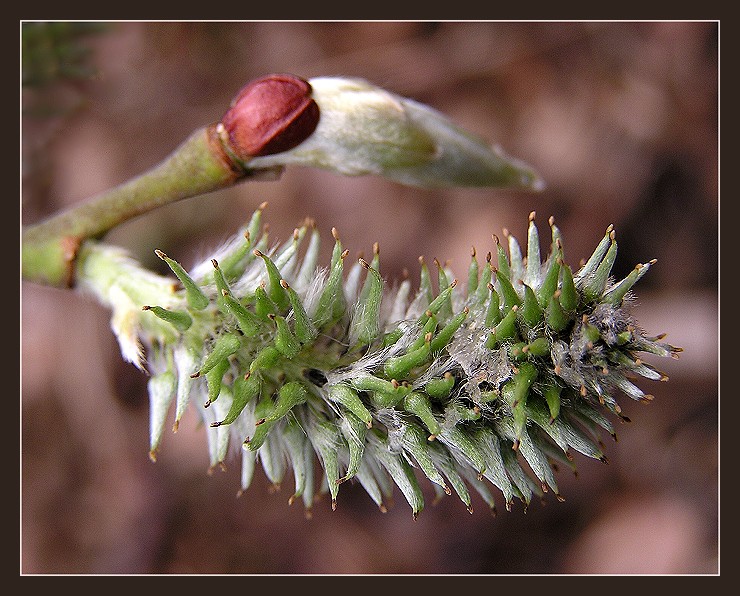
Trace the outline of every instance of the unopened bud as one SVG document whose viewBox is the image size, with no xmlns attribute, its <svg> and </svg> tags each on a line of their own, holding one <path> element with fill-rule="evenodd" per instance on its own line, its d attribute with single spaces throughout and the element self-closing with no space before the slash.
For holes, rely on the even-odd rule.
<svg viewBox="0 0 740 596">
<path fill-rule="evenodd" d="M 408 185 L 424 187 L 477 186 L 542 189 L 542 181 L 529 166 L 505 155 L 498 149 L 459 128 L 443 115 L 427 106 L 384 90 L 363 80 L 338 77 L 317 77 L 306 84 L 322 115 L 314 133 L 301 136 L 306 141 L 290 151 L 281 148 L 281 154 L 268 156 L 264 153 L 252 160 L 249 167 L 256 170 L 288 165 L 298 165 L 325 168 L 344 175 L 378 175 Z"/>
<path fill-rule="evenodd" d="M 306 80 L 291 75 L 273 74 L 252 81 L 242 89 L 221 121 L 221 130 L 224 142 L 235 157 L 242 161 L 247 161 L 253 157 L 271 155 L 292 149 L 307 139 L 314 131 L 319 121 L 319 107 L 311 97 L 312 87 Z"/>
</svg>

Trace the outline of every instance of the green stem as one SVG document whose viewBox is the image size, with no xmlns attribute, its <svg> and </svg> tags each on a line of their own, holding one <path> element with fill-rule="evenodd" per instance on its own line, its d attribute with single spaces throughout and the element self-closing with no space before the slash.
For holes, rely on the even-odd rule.
<svg viewBox="0 0 740 596">
<path fill-rule="evenodd" d="M 29 226 L 23 230 L 22 247 L 22 274 L 24 279 L 57 287 L 73 287 L 75 260 L 83 240 L 99 238 L 114 227 L 127 220 L 169 203 L 230 186 L 245 178 L 249 173 L 231 159 L 224 150 L 214 124 L 197 130 L 165 160 L 147 172 L 121 185 L 100 194 L 84 204 L 74 207 L 43 222 Z"/>
<path fill-rule="evenodd" d="M 135 364 L 139 368 L 143 368 L 143 354 L 140 343 L 140 337 L 149 337 L 153 346 L 177 341 L 179 333 L 172 324 L 144 311 L 143 306 L 153 305 L 168 308 L 180 301 L 177 286 L 172 278 L 160 275 L 148 270 L 128 255 L 123 249 L 93 240 L 86 240 L 81 244 L 74 263 L 76 282 L 75 290 L 95 296 L 99 302 L 112 311 L 111 325 L 119 342 L 124 359 Z"/>
</svg>

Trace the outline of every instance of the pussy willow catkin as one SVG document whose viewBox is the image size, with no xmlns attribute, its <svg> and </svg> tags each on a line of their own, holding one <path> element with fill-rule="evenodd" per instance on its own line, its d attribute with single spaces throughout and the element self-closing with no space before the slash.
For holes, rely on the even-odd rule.
<svg viewBox="0 0 740 596">
<path fill-rule="evenodd" d="M 495 237 L 484 259 L 473 248 L 466 279 L 458 279 L 439 261 L 430 266 L 422 259 L 418 290 L 406 279 L 391 289 L 383 279 L 377 245 L 371 261 L 348 262 L 348 253 L 335 229 L 331 263 L 323 269 L 318 264 L 320 236 L 312 222 L 305 222 L 286 243 L 270 249 L 260 207 L 242 231 L 214 255 L 189 271 L 158 250 L 177 278 L 164 305 L 140 305 L 123 342 L 139 341 L 146 353 L 151 407 L 151 455 L 154 459 L 173 403 L 175 429 L 188 405 L 193 404 L 206 424 L 211 466 L 241 458 L 241 490 L 248 489 L 258 461 L 270 481 L 278 485 L 292 474 L 295 488 L 289 500 L 301 499 L 309 512 L 317 493 L 328 492 L 335 508 L 340 488 L 349 481 L 360 484 L 381 510 L 397 485 L 417 516 L 425 504 L 418 478 L 427 478 L 438 496 L 454 492 L 471 512 L 471 487 L 495 511 L 494 487 L 501 493 L 507 510 L 517 498 L 525 504 L 549 490 L 561 499 L 553 468 L 557 463 L 574 468 L 573 451 L 605 461 L 599 437 L 603 431 L 615 436 L 612 420 L 623 417 L 616 398 L 622 394 L 639 401 L 653 398 L 632 382 L 638 376 L 656 382 L 667 378 L 640 357 L 643 353 L 675 358 L 680 350 L 644 333 L 625 308 L 634 285 L 655 262 L 638 264 L 622 281 L 610 277 L 618 249 L 611 225 L 589 259 L 575 271 L 564 261 L 561 233 L 551 217 L 547 254 L 541 254 L 539 230 L 531 213 L 525 251 L 514 236 Z M 128 358 L 136 362 L 142 352 L 128 347 Z"/>
</svg>

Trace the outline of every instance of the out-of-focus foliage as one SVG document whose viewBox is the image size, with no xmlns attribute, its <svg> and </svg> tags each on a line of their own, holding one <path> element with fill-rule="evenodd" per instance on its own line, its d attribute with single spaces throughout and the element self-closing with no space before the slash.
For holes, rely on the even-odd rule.
<svg viewBox="0 0 740 596">
<path fill-rule="evenodd" d="M 60 106 L 58 102 L 58 93 L 54 93 L 53 87 L 69 87 L 94 78 L 98 72 L 93 62 L 93 51 L 88 44 L 90 38 L 105 32 L 109 27 L 103 23 L 79 22 L 34 22 L 21 24 L 22 87 L 34 90 L 33 101 L 24 107 L 24 113 L 39 117 L 58 114 L 76 106 L 82 97 L 75 98 Z"/>
</svg>

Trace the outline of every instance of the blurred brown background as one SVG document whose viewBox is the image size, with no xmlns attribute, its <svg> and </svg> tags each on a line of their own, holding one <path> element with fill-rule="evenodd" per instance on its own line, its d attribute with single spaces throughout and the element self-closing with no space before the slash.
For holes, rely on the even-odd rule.
<svg viewBox="0 0 740 596">
<path fill-rule="evenodd" d="M 287 506 L 293 482 L 274 493 L 260 469 L 249 491 L 237 500 L 238 464 L 209 477 L 205 438 L 191 410 L 177 435 L 167 434 L 157 464 L 148 460 L 148 406 L 144 376 L 121 360 L 106 311 L 85 296 L 22 284 L 22 573 L 584 573 L 712 574 L 718 572 L 718 292 L 718 24 L 711 22 L 438 23 L 434 22 L 258 23 L 111 23 L 61 26 L 29 36 L 23 60 L 23 223 L 32 222 L 134 176 L 161 160 L 195 128 L 218 120 L 239 88 L 251 79 L 270 72 L 361 77 L 435 107 L 466 128 L 536 167 L 548 185 L 542 194 L 481 190 L 420 191 L 373 178 L 343 178 L 323 171 L 294 168 L 276 182 L 255 182 L 170 206 L 119 227 L 108 238 L 164 274 L 153 252 L 158 247 L 188 265 L 235 231 L 261 201 L 270 201 L 266 214 L 274 239 L 285 239 L 306 215 L 315 218 L 325 239 L 335 225 L 349 250 L 368 253 L 379 241 L 384 277 L 397 280 L 404 268 L 418 276 L 418 256 L 451 260 L 452 267 L 465 275 L 471 244 L 484 254 L 504 226 L 523 239 L 529 211 L 535 210 L 542 227 L 552 214 L 563 232 L 567 259 L 573 266 L 590 252 L 612 222 L 621 246 L 615 273 L 624 274 L 636 264 L 657 257 L 658 264 L 638 285 L 637 320 L 651 333 L 667 332 L 669 341 L 686 349 L 679 361 L 652 361 L 672 378 L 669 383 L 641 383 L 656 399 L 649 407 L 619 399 L 632 424 L 618 425 L 619 442 L 607 442 L 608 465 L 578 457 L 578 478 L 563 470 L 558 477 L 565 503 L 550 497 L 529 507 L 491 517 L 479 498 L 472 516 L 454 496 L 426 509 L 415 523 L 401 495 L 384 516 L 359 486 L 343 486 L 335 512 L 322 500 L 308 522 L 300 505 Z"/>
</svg>

